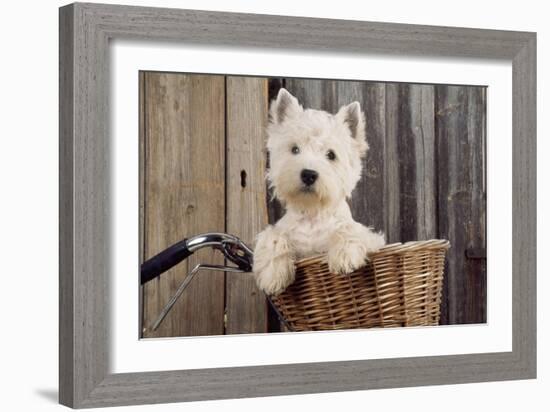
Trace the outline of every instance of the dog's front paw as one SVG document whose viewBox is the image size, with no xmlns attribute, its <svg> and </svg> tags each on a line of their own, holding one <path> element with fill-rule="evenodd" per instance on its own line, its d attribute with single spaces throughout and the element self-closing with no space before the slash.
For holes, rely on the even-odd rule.
<svg viewBox="0 0 550 412">
<path fill-rule="evenodd" d="M 253 271 L 255 275 L 258 288 L 270 295 L 277 295 L 286 289 L 295 279 L 295 270 L 292 250 L 286 237 L 281 234 L 276 228 L 270 226 L 258 235 L 256 246 L 254 252 L 254 260 Z"/>
<path fill-rule="evenodd" d="M 258 287 L 268 295 L 273 296 L 280 294 L 295 280 L 295 274 L 294 261 L 287 257 L 276 257 L 270 261 L 268 265 L 258 272 L 256 274 L 256 280 Z"/>
<path fill-rule="evenodd" d="M 365 243 L 365 249 L 367 254 L 369 254 L 377 251 L 385 245 L 385 240 L 384 235 L 380 232 L 377 233 L 369 230 L 368 236 L 366 236 Z"/>
<path fill-rule="evenodd" d="M 328 260 L 329 269 L 331 273 L 348 274 L 365 265 L 367 256 L 366 257 L 367 252 L 366 248 L 361 244 L 346 243 L 346 244 L 329 249 L 327 258 Z"/>
</svg>

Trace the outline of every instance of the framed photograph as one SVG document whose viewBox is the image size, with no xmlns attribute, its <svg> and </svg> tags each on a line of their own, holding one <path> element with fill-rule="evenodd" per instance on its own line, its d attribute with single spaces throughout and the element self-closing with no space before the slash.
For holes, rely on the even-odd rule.
<svg viewBox="0 0 550 412">
<path fill-rule="evenodd" d="M 77 408 L 536 378 L 536 37 L 535 33 L 76 3 L 60 8 L 60 403 Z"/>
</svg>

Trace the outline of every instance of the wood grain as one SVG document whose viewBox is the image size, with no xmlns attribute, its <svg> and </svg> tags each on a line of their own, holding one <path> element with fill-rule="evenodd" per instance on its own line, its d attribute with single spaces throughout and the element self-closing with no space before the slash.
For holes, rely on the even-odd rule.
<svg viewBox="0 0 550 412">
<path fill-rule="evenodd" d="M 386 149 L 386 85 L 382 83 L 360 82 L 338 82 L 338 106 L 348 104 L 355 100 L 359 101 L 366 118 L 366 132 L 369 149 L 363 163 L 363 172 L 362 177 L 352 195 L 350 205 L 356 220 L 378 231 L 386 231 L 385 221 L 387 210 L 384 206 L 385 153 Z"/>
<path fill-rule="evenodd" d="M 401 242 L 401 212 L 400 189 L 401 185 L 399 135 L 399 123 L 400 115 L 399 111 L 400 91 L 400 84 L 390 83 L 386 85 L 385 114 L 386 137 L 385 150 L 383 158 L 385 175 L 384 178 L 384 203 L 386 211 L 385 227 L 386 241 L 389 243 Z"/>
<path fill-rule="evenodd" d="M 451 324 L 462 323 L 480 323 L 486 321 L 486 272 L 484 259 L 471 260 L 466 258 L 466 251 L 470 248 L 485 248 L 485 132 L 485 88 L 472 88 L 461 86 L 440 86 L 436 87 L 436 120 L 438 163 L 437 171 L 439 200 L 439 236 L 450 240 L 454 251 L 448 256 L 444 289 L 444 300 L 442 306 L 442 318 Z"/>
<path fill-rule="evenodd" d="M 512 233 L 513 245 L 512 269 L 513 277 L 513 344 L 523 361 L 521 368 L 536 378 L 537 364 L 537 278 L 536 274 L 537 256 L 537 203 L 536 198 L 537 172 L 537 112 L 536 107 L 537 85 L 537 34 L 532 34 L 524 43 L 512 60 L 513 76 L 512 88 L 513 92 L 513 114 L 512 121 L 514 150 L 512 155 L 513 169 Z"/>
<path fill-rule="evenodd" d="M 394 139 L 397 152 L 392 152 L 392 156 L 398 155 L 391 160 L 387 159 L 385 163 L 396 162 L 397 166 L 388 165 L 388 168 L 394 168 L 393 173 L 399 173 L 397 188 L 389 189 L 394 191 L 399 190 L 399 213 L 398 218 L 391 222 L 398 227 L 390 227 L 389 231 L 395 236 L 399 233 L 399 242 L 436 238 L 437 210 L 435 190 L 437 175 L 434 169 L 435 165 L 434 146 L 434 113 L 433 86 L 413 84 L 390 85 L 396 89 L 397 100 L 390 102 L 397 107 L 388 110 L 395 110 L 397 114 L 387 121 L 388 126 L 393 121 L 392 129 L 394 134 L 390 137 Z M 388 187 L 393 185 L 394 178 L 387 182 Z"/>
<path fill-rule="evenodd" d="M 272 189 L 268 187 L 267 193 L 268 211 L 268 218 L 269 224 L 273 224 L 279 220 L 284 214 L 284 209 L 280 202 L 275 198 L 274 198 Z M 282 87 L 286 87 L 286 79 L 282 78 L 269 78 L 268 83 L 268 98 L 269 104 L 276 98 L 279 91 Z M 269 168 L 269 153 L 266 153 L 266 167 Z"/>
<path fill-rule="evenodd" d="M 266 199 L 267 195 L 265 180 L 265 129 L 267 121 L 268 95 L 267 79 L 261 78 L 226 76 L 226 106 L 227 118 L 226 141 L 226 186 L 227 194 L 226 227 L 227 232 L 237 236 L 247 244 L 253 245 L 256 235 L 267 226 L 268 219 Z M 226 273 L 226 334 L 267 332 L 267 304 L 265 296 L 256 286 L 252 274 Z"/>
<path fill-rule="evenodd" d="M 409 89 L 408 102 L 410 113 L 410 128 L 409 132 L 413 137 L 413 143 L 415 160 L 414 167 L 416 210 L 415 222 L 416 228 L 415 239 L 422 240 L 437 238 L 437 178 L 435 146 L 435 120 L 434 97 L 434 86 L 428 85 L 410 85 Z M 480 118 L 485 118 L 484 106 L 480 106 L 478 112 Z M 483 173 L 484 162 L 480 162 L 476 166 Z"/>
<path fill-rule="evenodd" d="M 225 227 L 225 160 L 225 110 L 224 106 L 225 92 L 224 77 L 146 72 L 144 84 L 145 101 L 144 190 L 144 257 L 149 258 L 176 242 L 190 236 L 209 231 L 224 231 Z M 144 285 L 143 307 L 144 337 L 213 335 L 224 334 L 224 274 L 219 272 L 201 272 L 193 281 L 178 301 L 157 331 L 148 329 L 189 271 L 199 262 L 217 264 L 224 262 L 221 256 L 210 249 L 198 252 L 160 277 Z"/>
<path fill-rule="evenodd" d="M 76 74 L 73 68 L 75 56 L 74 51 L 74 29 L 75 19 L 73 6 L 60 10 L 59 17 L 59 63 L 60 67 L 59 80 L 59 220 L 59 344 L 58 352 L 59 360 L 59 402 L 65 405 L 72 405 L 80 400 L 75 397 L 76 391 L 73 384 L 79 379 L 76 375 L 75 345 L 77 329 L 74 324 L 76 314 L 74 289 L 76 277 L 74 255 L 75 228 L 74 220 L 76 216 L 74 198 L 75 194 L 74 169 L 75 156 L 74 149 L 74 134 L 75 120 L 73 116 L 76 104 L 75 93 L 75 80 Z"/>
</svg>

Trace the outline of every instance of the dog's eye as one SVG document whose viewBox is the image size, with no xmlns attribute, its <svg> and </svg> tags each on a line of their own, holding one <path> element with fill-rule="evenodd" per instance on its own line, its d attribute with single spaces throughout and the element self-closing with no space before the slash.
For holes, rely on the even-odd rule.
<svg viewBox="0 0 550 412">
<path fill-rule="evenodd" d="M 300 150 L 298 146 L 294 145 L 295 146 L 292 146 L 291 150 L 292 154 L 296 154 L 295 155 L 300 153 Z"/>
<path fill-rule="evenodd" d="M 329 160 L 332 161 L 336 160 L 336 155 L 333 150 L 329 150 L 326 155 Z"/>
</svg>

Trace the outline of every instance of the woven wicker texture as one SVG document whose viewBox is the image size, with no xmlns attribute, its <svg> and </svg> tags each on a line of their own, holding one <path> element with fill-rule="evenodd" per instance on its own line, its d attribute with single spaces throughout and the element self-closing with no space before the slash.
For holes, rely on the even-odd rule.
<svg viewBox="0 0 550 412">
<path fill-rule="evenodd" d="M 296 264 L 296 281 L 281 294 L 271 299 L 292 330 L 299 331 L 326 330 L 383 327 L 438 325 L 439 319 L 445 255 L 450 245 L 448 240 L 433 240 L 391 244 L 370 255 L 366 266 L 348 275 L 337 275 L 329 272 L 325 256 L 316 256 L 300 260 Z"/>
</svg>

